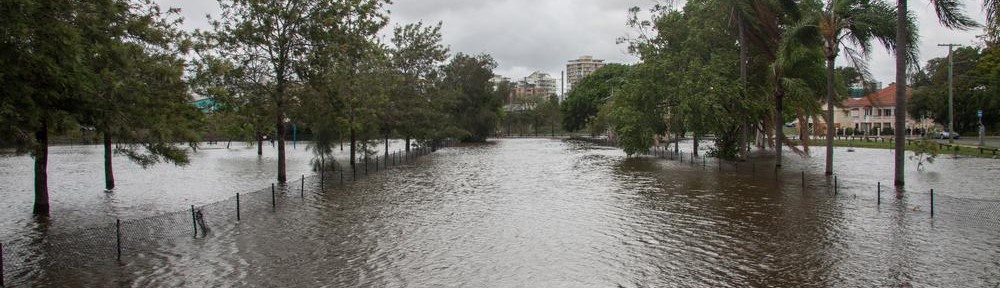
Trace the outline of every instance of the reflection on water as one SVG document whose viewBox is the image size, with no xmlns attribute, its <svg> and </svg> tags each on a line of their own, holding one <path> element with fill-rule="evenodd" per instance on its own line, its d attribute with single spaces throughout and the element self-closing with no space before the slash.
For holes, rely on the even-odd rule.
<svg viewBox="0 0 1000 288">
<path fill-rule="evenodd" d="M 305 198 L 295 193 L 281 193 L 276 209 L 271 210 L 269 193 L 247 196 L 242 222 L 234 221 L 230 204 L 204 206 L 212 230 L 207 237 L 191 237 L 191 214 L 173 213 L 151 221 L 128 223 L 128 239 L 159 239 L 151 242 L 131 241 L 122 261 L 89 259 L 74 269 L 44 266 L 13 277 L 26 283 L 58 285 L 203 286 L 427 286 L 636 287 L 689 286 L 734 287 L 759 286 L 941 286 L 980 287 L 1000 284 L 1000 215 L 995 178 L 979 178 L 1000 167 L 997 163 L 979 159 L 943 159 L 922 172 L 910 173 L 908 192 L 900 199 L 883 190 L 882 205 L 875 205 L 875 183 L 891 178 L 891 155 L 887 151 L 860 149 L 855 153 L 838 152 L 838 193 L 834 195 L 831 181 L 822 176 L 822 159 L 789 158 L 789 163 L 777 175 L 765 155 L 745 163 L 681 162 L 645 157 L 628 159 L 618 150 L 559 140 L 520 139 L 443 149 L 435 154 L 345 186 L 331 185 L 322 190 L 314 178 L 307 179 Z M 107 235 L 104 230 L 74 234 L 80 243 L 98 243 L 86 248 L 107 256 L 114 242 L 86 239 L 88 235 Z M 34 231 L 27 236 L 37 242 L 57 242 L 60 231 Z M 33 242 L 38 258 L 62 248 Z M 936 188 L 934 218 L 929 216 L 928 188 Z"/>
</svg>

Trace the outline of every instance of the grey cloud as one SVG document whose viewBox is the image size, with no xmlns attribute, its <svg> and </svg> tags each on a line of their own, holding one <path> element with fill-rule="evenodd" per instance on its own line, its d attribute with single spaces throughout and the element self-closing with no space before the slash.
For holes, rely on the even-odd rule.
<svg viewBox="0 0 1000 288">
<path fill-rule="evenodd" d="M 647 8 L 663 0 L 507 0 L 485 1 L 455 0 L 397 0 L 388 8 L 391 12 L 391 24 L 382 35 L 387 35 L 393 25 L 417 22 L 434 23 L 442 20 L 445 45 L 450 46 L 452 53 L 489 53 L 499 62 L 498 73 L 515 78 L 524 77 L 536 70 L 550 73 L 557 78 L 567 61 L 582 55 L 589 55 L 612 62 L 633 63 L 638 59 L 624 52 L 624 47 L 615 43 L 615 39 L 631 31 L 624 25 L 627 9 L 634 6 Z M 917 14 L 921 38 L 919 47 L 922 62 L 932 58 L 946 56 L 947 49 L 935 45 L 941 43 L 974 44 L 975 36 L 983 32 L 979 29 L 968 31 L 955 31 L 942 28 L 927 1 L 911 1 L 910 8 Z M 209 29 L 205 16 L 206 13 L 218 14 L 218 2 L 205 0 L 157 0 L 161 5 L 182 8 L 186 29 Z M 887 84 L 894 81 L 894 57 L 887 51 L 878 47 L 873 53 L 869 65 L 876 79 Z M 966 1 L 966 10 L 977 22 L 985 19 L 979 1 Z M 841 58 L 837 65 L 848 65 Z"/>
</svg>

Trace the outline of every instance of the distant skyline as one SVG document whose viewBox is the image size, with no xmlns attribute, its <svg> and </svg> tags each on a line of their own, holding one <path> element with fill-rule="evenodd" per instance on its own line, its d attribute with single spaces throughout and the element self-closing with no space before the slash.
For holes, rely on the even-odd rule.
<svg viewBox="0 0 1000 288">
<path fill-rule="evenodd" d="M 498 62 L 497 74 L 516 79 L 525 77 L 536 71 L 545 72 L 558 79 L 568 61 L 583 55 L 590 55 L 610 63 L 635 63 L 639 58 L 627 53 L 625 47 L 616 43 L 616 39 L 632 31 L 625 26 L 628 7 L 638 6 L 647 9 L 659 1 L 652 0 L 557 0 L 544 1 L 516 0 L 494 1 L 440 0 L 395 0 L 390 7 L 390 23 L 382 34 L 386 40 L 393 26 L 420 21 L 431 24 L 441 21 L 444 44 L 450 48 L 452 55 L 459 52 L 471 54 L 488 53 Z M 910 1 L 909 6 L 917 16 L 920 33 L 920 62 L 922 67 L 929 59 L 947 56 L 947 48 L 936 46 L 941 43 L 954 43 L 973 46 L 980 41 L 975 37 L 983 33 L 981 28 L 965 31 L 949 30 L 940 25 L 928 1 Z M 181 8 L 185 29 L 210 29 L 205 14 L 217 14 L 219 9 L 216 1 L 200 0 L 156 0 L 163 6 Z M 894 57 L 876 43 L 869 66 L 875 79 L 886 85 L 895 81 Z M 964 1 L 966 13 L 981 24 L 985 18 L 981 1 Z M 849 65 L 842 59 L 838 59 L 837 66 Z"/>
</svg>

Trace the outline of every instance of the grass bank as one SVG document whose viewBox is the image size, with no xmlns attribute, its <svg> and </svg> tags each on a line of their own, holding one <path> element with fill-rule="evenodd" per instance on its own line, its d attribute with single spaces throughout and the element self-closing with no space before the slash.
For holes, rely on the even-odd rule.
<svg viewBox="0 0 1000 288">
<path fill-rule="evenodd" d="M 939 154 L 959 155 L 963 156 L 989 158 L 1000 158 L 1000 149 L 992 148 L 981 148 L 973 146 L 940 143 L 934 142 L 938 148 Z M 894 149 L 894 140 L 885 138 L 870 138 L 866 139 L 860 138 L 852 139 L 834 139 L 834 146 L 841 147 L 871 148 L 876 149 Z M 824 147 L 826 143 L 825 139 L 811 139 L 809 143 L 811 147 Z M 913 141 L 926 141 L 924 140 L 907 140 L 906 150 L 912 151 L 914 148 Z M 799 145 L 798 141 L 793 140 L 794 145 Z"/>
</svg>

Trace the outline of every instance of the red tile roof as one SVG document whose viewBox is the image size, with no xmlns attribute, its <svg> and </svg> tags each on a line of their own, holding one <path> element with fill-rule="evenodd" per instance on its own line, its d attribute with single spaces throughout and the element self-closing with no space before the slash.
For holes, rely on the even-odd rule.
<svg viewBox="0 0 1000 288">
<path fill-rule="evenodd" d="M 851 108 L 871 106 L 878 107 L 895 106 L 895 97 L 897 89 L 896 83 L 891 83 L 887 87 L 869 94 L 860 98 L 848 98 L 842 103 L 844 108 Z M 907 99 L 912 98 L 912 89 L 907 86 Z"/>
</svg>

